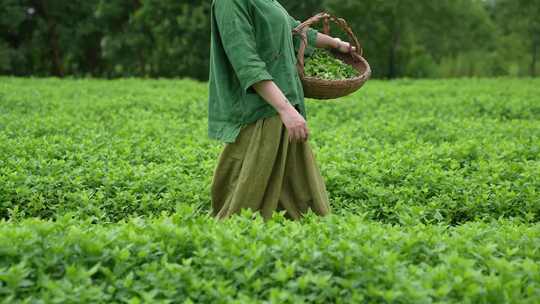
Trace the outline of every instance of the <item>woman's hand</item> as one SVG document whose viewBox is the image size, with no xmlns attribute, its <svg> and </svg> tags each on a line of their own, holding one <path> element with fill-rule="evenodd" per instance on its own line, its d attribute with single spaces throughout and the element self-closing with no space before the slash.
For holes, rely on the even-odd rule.
<svg viewBox="0 0 540 304">
<path fill-rule="evenodd" d="M 287 104 L 290 105 L 283 110 L 279 112 L 280 117 L 283 123 L 288 130 L 289 138 L 289 142 L 296 141 L 307 141 L 309 136 L 309 131 L 305 120 L 291 104 Z"/>
<path fill-rule="evenodd" d="M 340 51 L 340 52 L 345 53 L 349 53 L 350 49 L 350 44 L 351 43 L 342 41 L 341 39 L 336 37 L 336 38 L 333 39 L 336 41 L 336 46 L 334 47 Z M 352 51 L 356 51 L 356 47 L 352 46 Z"/>
<path fill-rule="evenodd" d="M 351 43 L 342 41 L 341 39 L 337 37 L 333 37 L 322 33 L 317 33 L 316 47 L 319 48 L 332 49 L 336 49 L 343 53 L 349 53 L 350 49 L 350 44 Z M 352 46 L 352 51 L 356 51 L 356 47 Z"/>
<path fill-rule="evenodd" d="M 253 87 L 258 94 L 275 108 L 288 131 L 289 137 L 289 141 L 304 141 L 308 139 L 309 133 L 305 120 L 289 102 L 286 97 L 276 84 L 271 80 L 264 80 L 254 84 Z"/>
</svg>

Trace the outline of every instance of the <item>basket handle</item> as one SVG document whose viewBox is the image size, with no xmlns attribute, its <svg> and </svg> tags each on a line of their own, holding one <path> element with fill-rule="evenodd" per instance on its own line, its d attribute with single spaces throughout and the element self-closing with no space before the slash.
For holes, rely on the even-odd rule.
<svg viewBox="0 0 540 304">
<path fill-rule="evenodd" d="M 302 39 L 297 56 L 298 61 L 297 62 L 298 70 L 302 77 L 304 77 L 304 59 L 305 51 L 307 44 L 307 36 L 306 32 L 311 25 L 321 21 L 322 18 L 323 22 L 323 33 L 329 35 L 329 20 L 331 20 L 339 26 L 343 30 L 347 33 L 351 42 L 349 45 L 349 52 L 354 60 L 358 59 L 353 55 L 352 43 L 354 43 L 356 50 L 355 52 L 362 57 L 363 52 L 362 48 L 357 38 L 354 34 L 351 28 L 343 18 L 338 18 L 329 14 L 325 12 L 321 12 L 308 19 L 300 24 L 292 30 L 292 35 L 300 35 Z"/>
</svg>

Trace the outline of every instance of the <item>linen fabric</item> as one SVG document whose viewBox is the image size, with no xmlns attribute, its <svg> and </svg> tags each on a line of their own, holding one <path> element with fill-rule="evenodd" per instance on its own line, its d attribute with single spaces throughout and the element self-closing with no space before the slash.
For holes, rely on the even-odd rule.
<svg viewBox="0 0 540 304">
<path fill-rule="evenodd" d="M 286 210 L 286 218 L 295 220 L 300 219 L 310 208 L 315 214 L 323 216 L 329 214 L 331 210 L 325 184 L 308 140 L 303 142 L 289 142 L 288 131 L 281 120 L 279 115 L 263 118 L 242 128 L 235 143 L 226 143 L 221 153 L 213 176 L 211 188 L 212 209 L 211 215 L 218 219 L 225 219 L 245 208 L 249 208 L 255 212 L 259 211 L 265 221 L 271 218 L 274 211 Z"/>
<path fill-rule="evenodd" d="M 289 15 L 285 9 L 276 0 L 213 0 L 211 6 L 211 36 L 208 107 L 208 137 L 228 143 L 233 143 L 242 127 L 261 118 L 277 115 L 277 111 L 250 87 L 261 80 L 273 80 L 282 91 L 290 103 L 297 106 L 301 115 L 307 120 L 304 102 L 304 92 L 296 67 L 297 60 L 296 56 L 301 40 L 300 35 L 293 36 L 291 30 L 301 23 Z M 307 43 L 306 56 L 310 57 L 315 46 L 318 31 L 310 28 L 307 33 Z"/>
</svg>

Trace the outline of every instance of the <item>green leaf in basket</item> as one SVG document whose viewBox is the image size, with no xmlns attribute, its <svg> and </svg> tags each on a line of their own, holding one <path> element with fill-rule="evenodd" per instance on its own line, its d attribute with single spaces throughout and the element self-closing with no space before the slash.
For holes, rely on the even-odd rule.
<svg viewBox="0 0 540 304">
<path fill-rule="evenodd" d="M 312 56 L 306 59 L 304 67 L 305 76 L 328 80 L 341 80 L 353 78 L 359 75 L 358 71 L 351 66 L 334 57 L 326 50 L 318 48 L 313 52 Z"/>
</svg>

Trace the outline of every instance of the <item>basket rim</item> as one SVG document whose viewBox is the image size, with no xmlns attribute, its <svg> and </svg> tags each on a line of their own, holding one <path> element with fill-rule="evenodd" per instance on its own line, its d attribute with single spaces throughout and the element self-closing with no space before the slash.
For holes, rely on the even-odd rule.
<svg viewBox="0 0 540 304">
<path fill-rule="evenodd" d="M 357 76 L 353 78 L 339 79 L 329 79 L 319 78 L 311 76 L 306 76 L 301 79 L 308 80 L 312 80 L 325 81 L 331 83 L 337 83 L 346 82 L 355 81 L 367 78 L 370 76 L 367 74 L 362 74 L 361 76 Z"/>
</svg>

